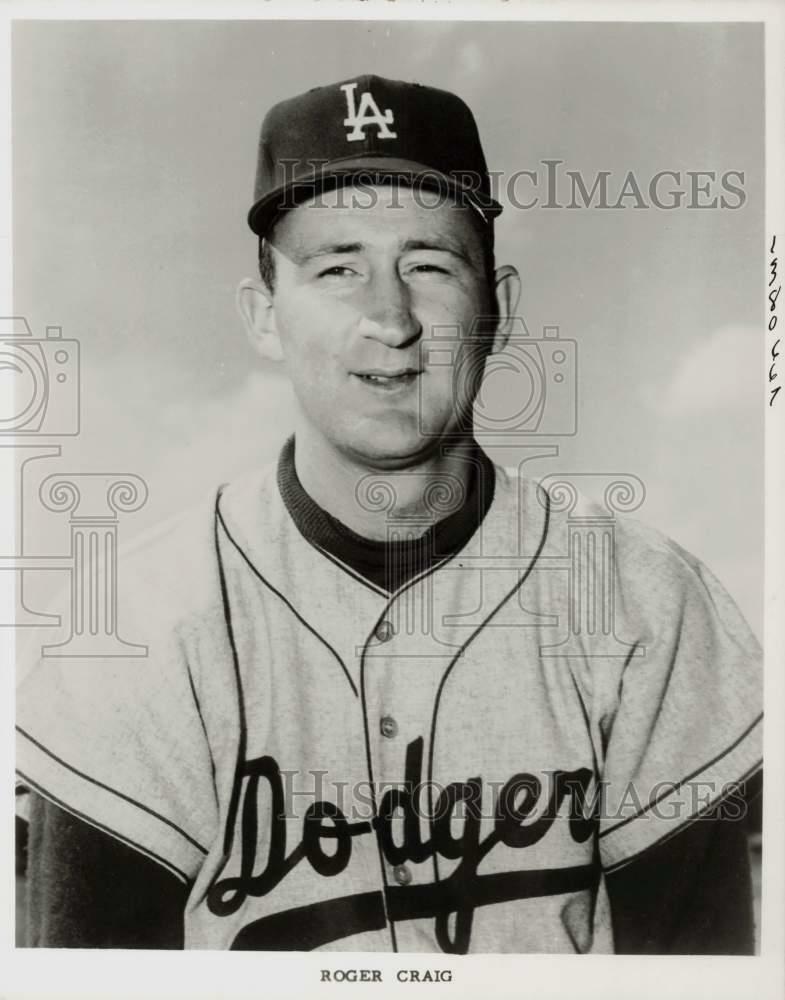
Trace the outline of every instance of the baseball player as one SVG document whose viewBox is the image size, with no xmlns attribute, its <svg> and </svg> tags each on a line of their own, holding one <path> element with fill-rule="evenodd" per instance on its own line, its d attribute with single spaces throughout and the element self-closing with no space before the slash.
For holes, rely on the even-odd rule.
<svg viewBox="0 0 785 1000">
<path fill-rule="evenodd" d="M 472 435 L 471 410 L 486 357 L 505 348 L 516 310 L 520 282 L 514 268 L 494 265 L 493 226 L 498 213 L 473 115 L 458 97 L 429 87 L 366 76 L 315 89 L 272 108 L 262 126 L 251 228 L 260 237 L 260 279 L 241 283 L 238 305 L 258 351 L 284 364 L 298 397 L 298 421 L 275 466 L 220 489 L 204 504 L 135 546 L 122 560 L 122 628 L 149 647 L 146 659 L 44 659 L 22 684 L 18 708 L 18 779 L 31 793 L 28 944 L 50 946 L 438 952 L 750 952 L 753 946 L 750 883 L 742 813 L 761 766 L 760 650 L 735 605 L 705 566 L 669 539 L 629 518 L 578 548 L 574 524 L 601 521 L 602 509 L 576 494 L 569 511 L 558 495 L 492 464 Z"/>
</svg>

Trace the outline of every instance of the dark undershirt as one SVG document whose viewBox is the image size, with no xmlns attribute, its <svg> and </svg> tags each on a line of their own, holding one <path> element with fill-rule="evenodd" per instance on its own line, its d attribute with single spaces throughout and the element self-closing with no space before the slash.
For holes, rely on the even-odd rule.
<svg viewBox="0 0 785 1000">
<path fill-rule="evenodd" d="M 303 537 L 313 545 L 331 555 L 375 586 L 393 594 L 415 576 L 430 569 L 465 546 L 484 518 L 493 500 L 495 485 L 494 465 L 479 447 L 469 459 L 470 470 L 463 502 L 454 512 L 439 520 L 432 517 L 423 523 L 433 522 L 424 533 L 403 541 L 368 540 L 355 532 L 318 505 L 303 488 L 296 471 L 294 438 L 290 438 L 283 447 L 278 461 L 277 478 L 279 490 L 289 513 Z M 391 533 L 406 534 L 407 519 L 390 517 L 388 524 Z"/>
<path fill-rule="evenodd" d="M 24 829 L 20 837 L 27 847 L 26 927 L 19 944 L 43 947 L 145 948 L 182 948 L 184 944 L 183 912 L 189 889 L 157 863 L 31 792 L 29 835 Z M 721 807 L 685 827 L 666 842 L 648 850 L 606 878 L 617 953 L 636 954 L 752 954 L 754 945 L 750 876 L 745 823 L 722 818 Z M 282 498 L 299 531 L 312 544 L 337 559 L 374 586 L 393 593 L 415 575 L 434 566 L 464 546 L 486 514 L 493 497 L 495 478 L 492 464 L 478 448 L 463 506 L 413 540 L 394 544 L 362 538 L 316 504 L 301 486 L 294 466 L 294 442 L 291 438 L 283 448 L 278 464 L 278 483 Z M 760 774 L 749 784 L 749 799 L 760 793 Z"/>
</svg>

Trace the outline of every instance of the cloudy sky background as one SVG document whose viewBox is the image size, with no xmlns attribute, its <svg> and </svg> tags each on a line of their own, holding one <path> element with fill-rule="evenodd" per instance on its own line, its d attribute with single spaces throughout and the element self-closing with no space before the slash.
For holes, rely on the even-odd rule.
<svg viewBox="0 0 785 1000">
<path fill-rule="evenodd" d="M 540 24 L 304 22 L 16 22 L 13 33 L 14 307 L 41 337 L 48 324 L 81 341 L 82 431 L 77 439 L 63 439 L 63 458 L 30 466 L 27 551 L 67 548 L 65 520 L 34 509 L 38 481 L 53 471 L 134 471 L 150 484 L 150 502 L 122 523 L 124 539 L 189 504 L 217 483 L 275 455 L 292 422 L 293 403 L 286 382 L 251 353 L 234 310 L 234 288 L 255 266 L 255 239 L 244 225 L 251 194 L 259 123 L 269 105 L 301 91 L 368 71 L 455 90 L 472 106 L 493 170 L 543 170 L 542 159 L 558 159 L 588 177 L 609 169 L 613 191 L 631 169 L 645 184 L 658 170 L 744 170 L 746 202 L 739 210 L 506 210 L 497 227 L 497 258 L 520 268 L 524 288 L 521 311 L 533 337 L 550 324 L 579 344 L 578 436 L 560 440 L 559 459 L 531 462 L 528 472 L 630 472 L 644 480 L 648 496 L 638 514 L 702 558 L 732 592 L 759 635 L 762 621 L 763 507 L 763 82 L 762 31 L 755 25 Z"/>
</svg>

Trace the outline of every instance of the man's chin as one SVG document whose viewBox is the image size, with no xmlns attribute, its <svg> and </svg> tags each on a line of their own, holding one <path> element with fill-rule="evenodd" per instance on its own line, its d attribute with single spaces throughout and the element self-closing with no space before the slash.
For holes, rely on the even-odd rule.
<svg viewBox="0 0 785 1000">
<path fill-rule="evenodd" d="M 449 446 L 458 444 L 458 438 L 454 435 L 446 436 L 438 434 L 431 435 L 417 434 L 402 436 L 378 436 L 370 437 L 366 440 L 352 442 L 348 450 L 354 461 L 369 468 L 381 471 L 388 470 L 398 470 L 419 465 L 437 455 L 442 455 Z"/>
</svg>

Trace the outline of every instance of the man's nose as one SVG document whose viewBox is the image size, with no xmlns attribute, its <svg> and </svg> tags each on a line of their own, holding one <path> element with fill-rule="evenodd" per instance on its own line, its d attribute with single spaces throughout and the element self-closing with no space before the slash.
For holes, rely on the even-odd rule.
<svg viewBox="0 0 785 1000">
<path fill-rule="evenodd" d="M 365 305 L 362 331 L 365 336 L 378 340 L 390 347 L 400 348 L 408 346 L 417 340 L 422 332 L 422 326 L 413 311 L 410 290 L 397 273 L 393 274 L 376 274 L 368 288 L 368 300 Z"/>
</svg>

